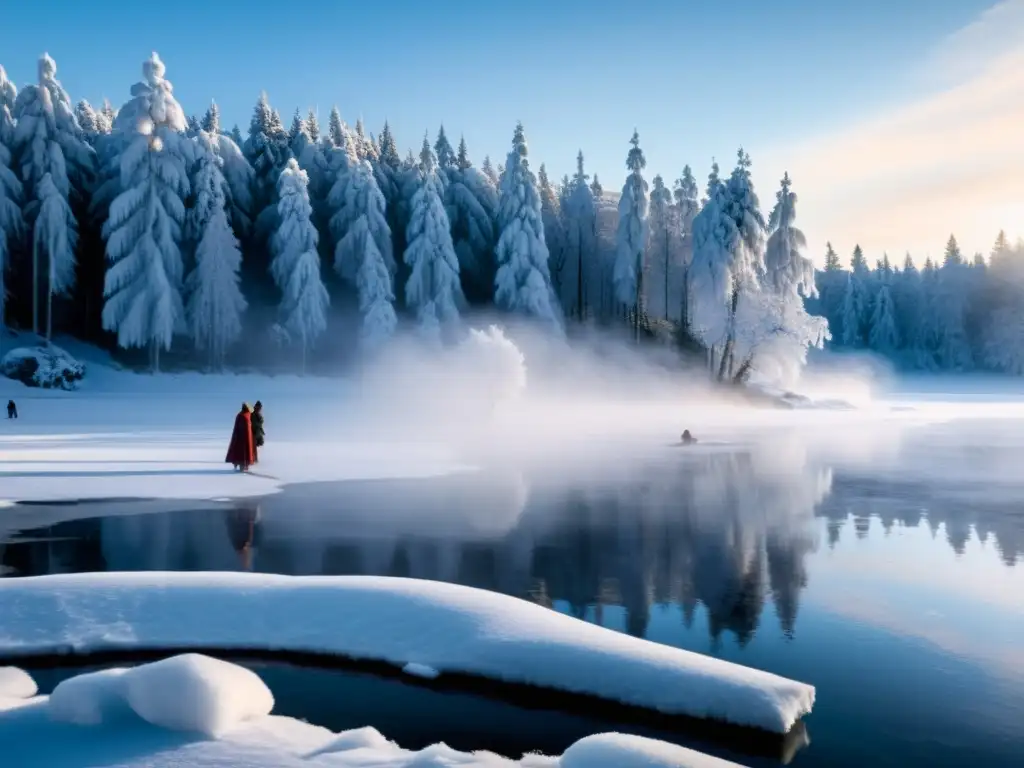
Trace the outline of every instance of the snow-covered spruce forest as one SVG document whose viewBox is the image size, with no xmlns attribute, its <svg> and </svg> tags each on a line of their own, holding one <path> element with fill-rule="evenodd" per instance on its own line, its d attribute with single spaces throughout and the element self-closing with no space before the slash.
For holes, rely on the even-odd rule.
<svg viewBox="0 0 1024 768">
<path fill-rule="evenodd" d="M 17 89 L 0 70 L 0 315 L 7 325 L 48 337 L 59 332 L 123 349 L 127 358 L 207 368 L 259 365 L 271 346 L 298 368 L 325 368 L 379 350 L 404 326 L 434 345 L 458 339 L 468 315 L 478 311 L 522 318 L 559 337 L 597 326 L 640 343 L 672 344 L 721 380 L 742 380 L 753 372 L 782 377 L 800 367 L 811 347 L 870 348 L 910 367 L 1024 372 L 1024 247 L 999 239 L 990 258 L 964 259 L 952 238 L 943 264 L 894 268 L 884 256 L 872 270 L 858 247 L 848 271 L 829 248 L 826 269 L 816 273 L 796 221 L 797 198 L 788 175 L 764 210 L 751 182 L 751 158 L 741 149 L 727 176 L 715 162 L 704 185 L 687 165 L 673 182 L 649 173 L 638 134 L 623 142 L 624 174 L 606 189 L 587 173 L 582 150 L 573 176 L 553 181 L 530 157 L 523 125 L 515 126 L 504 162 L 471 160 L 467 145 L 440 129 L 403 157 L 386 122 L 377 134 L 345 123 L 336 107 L 323 128 L 314 112 L 297 110 L 287 127 L 264 93 L 258 98 L 247 132 L 221 125 L 216 103 L 203 116 L 185 117 L 160 58 L 153 53 L 120 109 L 72 102 L 49 55 L 39 59 L 38 82 Z"/>
</svg>

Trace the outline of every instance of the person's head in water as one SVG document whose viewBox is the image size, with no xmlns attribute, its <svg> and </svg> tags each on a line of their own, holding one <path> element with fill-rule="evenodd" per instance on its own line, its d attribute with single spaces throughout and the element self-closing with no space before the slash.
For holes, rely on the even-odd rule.
<svg viewBox="0 0 1024 768">
<path fill-rule="evenodd" d="M 688 429 L 683 431 L 682 438 L 682 442 L 688 443 L 695 441 Z"/>
<path fill-rule="evenodd" d="M 253 407 L 253 411 L 257 413 L 261 412 L 262 408 L 262 402 L 258 400 L 257 400 L 254 405 Z"/>
</svg>

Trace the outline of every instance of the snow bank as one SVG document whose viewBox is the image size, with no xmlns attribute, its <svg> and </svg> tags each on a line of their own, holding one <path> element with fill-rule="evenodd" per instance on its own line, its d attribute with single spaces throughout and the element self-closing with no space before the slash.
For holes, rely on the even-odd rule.
<svg viewBox="0 0 1024 768">
<path fill-rule="evenodd" d="M 147 722 L 170 730 L 198 732 L 208 736 L 216 736 L 240 722 L 269 714 L 274 706 L 273 696 L 261 679 L 251 670 L 216 659 L 196 654 L 185 654 L 136 668 L 126 675 L 126 699 L 134 711 Z"/>
<path fill-rule="evenodd" d="M 0 667 L 0 697 L 18 699 L 27 699 L 35 696 L 38 690 L 35 682 L 27 673 L 17 667 Z"/>
<path fill-rule="evenodd" d="M 85 375 L 85 367 L 64 350 L 54 345 L 47 346 L 25 347 L 16 348 L 7 353 L 0 361 L 0 373 L 9 378 L 14 379 L 30 387 L 65 389 L 73 389 Z"/>
<path fill-rule="evenodd" d="M 402 667 L 411 663 L 436 670 L 441 676 L 455 672 L 583 694 L 671 714 L 713 718 L 783 734 L 814 705 L 814 687 L 776 675 L 617 633 L 515 598 L 451 584 L 381 577 L 295 577 L 255 574 L 153 572 L 58 575 L 0 581 L 0 655 L 12 656 L 138 648 L 161 649 L 261 649 L 336 654 L 355 659 L 383 661 Z"/>
<path fill-rule="evenodd" d="M 559 761 L 559 768 L 737 768 L 737 764 L 664 742 L 637 736 L 615 733 L 604 733 L 583 738 L 568 748 Z"/>
<path fill-rule="evenodd" d="M 84 765 L 103 765 L 112 768 L 220 768 L 245 765 L 249 768 L 413 768 L 464 766 L 468 768 L 658 768 L 727 768 L 735 765 L 668 743 L 614 733 L 586 737 L 570 747 L 560 759 L 530 753 L 517 762 L 488 752 L 462 753 L 439 743 L 417 752 L 403 749 L 369 726 L 337 734 L 291 718 L 270 716 L 262 711 L 270 694 L 258 693 L 259 705 L 237 709 L 228 717 L 207 708 L 194 696 L 196 680 L 202 680 L 203 695 L 215 689 L 232 697 L 254 691 L 246 681 L 249 670 L 206 657 L 189 654 L 137 667 L 85 674 L 62 682 L 50 697 L 40 697 L 11 708 L 0 707 L 0 742 L 5 763 L 23 768 L 79 768 Z M 124 699 L 133 685 L 139 688 L 149 707 L 156 707 L 160 715 L 157 729 L 132 714 Z M 98 701 L 108 710 L 118 697 L 126 717 L 113 719 L 94 708 Z M 184 723 L 210 738 L 198 739 L 178 728 Z"/>
<path fill-rule="evenodd" d="M 131 710 L 125 698 L 125 675 L 129 670 L 122 668 L 113 668 L 82 674 L 59 683 L 50 696 L 48 702 L 49 715 L 54 721 L 80 725 L 92 725 L 119 720 L 131 714 Z"/>
</svg>

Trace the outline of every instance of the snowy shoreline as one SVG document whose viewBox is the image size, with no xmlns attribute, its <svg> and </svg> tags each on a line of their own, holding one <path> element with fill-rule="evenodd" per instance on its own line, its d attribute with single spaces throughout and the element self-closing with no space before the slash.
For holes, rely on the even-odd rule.
<svg viewBox="0 0 1024 768">
<path fill-rule="evenodd" d="M 667 741 L 610 731 L 591 733 L 559 749 L 561 757 L 516 749 L 509 758 L 490 751 L 459 752 L 438 741 L 419 750 L 404 749 L 369 725 L 337 732 L 274 712 L 277 702 L 264 681 L 250 669 L 206 656 L 186 653 L 147 664 L 88 672 L 61 681 L 49 695 L 40 695 L 33 677 L 17 667 L 0 668 L 0 740 L 5 758 L 22 768 L 79 768 L 85 764 L 149 768 L 247 766 L 251 768 L 368 768 L 409 768 L 428 765 L 474 768 L 695 768 L 742 768 L 737 764 Z"/>
<path fill-rule="evenodd" d="M 46 576 L 0 581 L 0 657 L 9 658 L 104 651 L 190 649 L 272 650 L 329 654 L 402 666 L 412 663 L 440 672 L 439 681 L 454 675 L 485 677 L 505 683 L 563 691 L 671 715 L 723 721 L 785 735 L 814 705 L 814 687 L 776 675 L 623 635 L 514 598 L 451 584 L 382 577 L 294 577 L 254 574 L 152 572 L 143 574 L 113 573 Z"/>
</svg>

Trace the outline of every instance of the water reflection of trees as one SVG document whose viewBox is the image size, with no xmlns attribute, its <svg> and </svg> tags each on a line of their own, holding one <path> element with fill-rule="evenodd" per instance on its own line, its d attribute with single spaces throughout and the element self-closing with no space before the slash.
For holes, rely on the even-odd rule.
<svg viewBox="0 0 1024 768">
<path fill-rule="evenodd" d="M 850 523 L 855 537 L 866 538 L 874 521 L 880 525 L 884 535 L 888 535 L 896 525 L 914 529 L 926 524 L 934 537 L 943 536 L 950 547 L 959 555 L 963 555 L 969 542 L 975 539 L 984 546 L 991 539 L 1002 561 L 1010 568 L 1024 558 L 1024 521 L 1019 502 L 988 495 L 985 488 L 978 488 L 976 493 L 963 492 L 952 494 L 946 489 L 923 483 L 880 481 L 859 477 L 847 477 L 836 480 L 830 496 L 820 505 L 819 514 L 826 519 L 827 539 L 830 547 L 835 547 L 841 540 L 844 528 Z"/>
<path fill-rule="evenodd" d="M 894 527 L 928 525 L 960 553 L 973 537 L 993 540 L 1007 566 L 1024 556 L 1024 526 L 1017 510 L 995 504 L 953 502 L 929 487 L 869 480 L 815 469 L 813 462 L 775 447 L 769 451 L 676 454 L 667 459 L 602 468 L 583 477 L 535 480 L 527 492 L 523 480 L 507 474 L 475 483 L 471 492 L 462 492 L 464 480 L 439 479 L 343 486 L 305 496 L 296 489 L 261 501 L 164 513 L 68 520 L 21 533 L 27 543 L 0 546 L 0 569 L 17 575 L 94 570 L 239 570 L 301 574 L 381 574 L 449 581 L 516 595 L 640 636 L 648 635 L 652 614 L 671 606 L 687 629 L 702 619 L 714 644 L 730 635 L 745 645 L 763 625 L 766 609 L 775 613 L 770 625 L 791 637 L 796 629 L 802 591 L 807 585 L 807 556 L 816 549 L 819 531 L 832 548 L 846 538 L 884 535 Z"/>
</svg>

